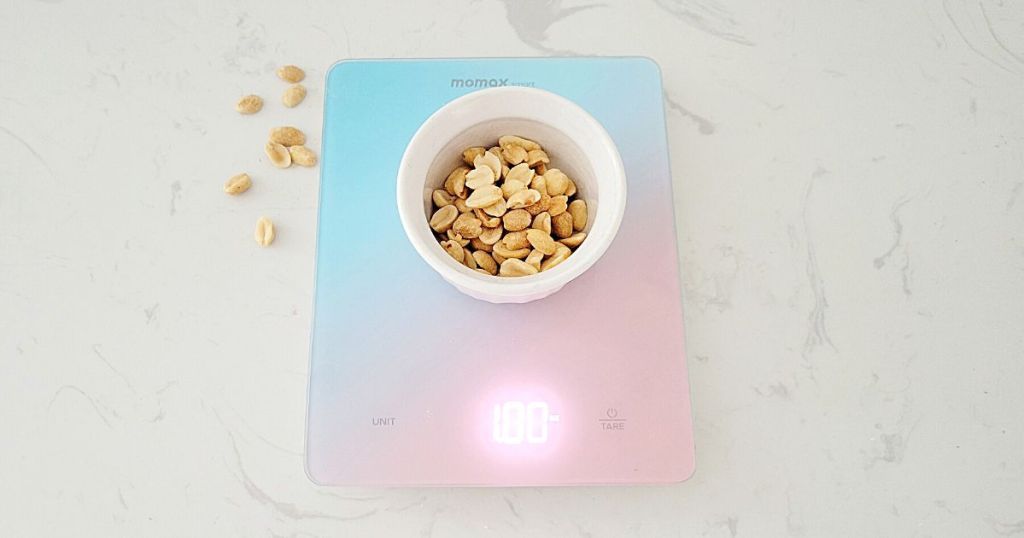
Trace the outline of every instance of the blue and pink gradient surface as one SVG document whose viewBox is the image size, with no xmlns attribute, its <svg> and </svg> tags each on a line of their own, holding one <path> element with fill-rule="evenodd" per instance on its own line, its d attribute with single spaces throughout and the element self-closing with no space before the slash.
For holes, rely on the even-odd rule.
<svg viewBox="0 0 1024 538">
<path fill-rule="evenodd" d="M 327 77 L 305 463 L 311 480 L 326 485 L 557 485 L 672 482 L 687 479 L 695 469 L 671 186 L 660 76 L 657 66 L 645 58 L 555 59 L 392 60 L 339 62 Z M 603 124 L 620 149 L 628 179 L 628 203 L 618 236 L 599 263 L 553 296 L 529 304 L 490 304 L 460 294 L 420 259 L 404 235 L 395 204 L 396 172 L 406 144 L 422 122 L 442 104 L 475 89 L 457 81 L 490 81 L 533 85 L 573 99 Z"/>
</svg>

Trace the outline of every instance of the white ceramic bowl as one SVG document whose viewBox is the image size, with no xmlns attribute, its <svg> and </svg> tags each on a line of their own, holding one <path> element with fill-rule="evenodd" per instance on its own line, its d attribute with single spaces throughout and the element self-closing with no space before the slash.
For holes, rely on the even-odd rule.
<svg viewBox="0 0 1024 538">
<path fill-rule="evenodd" d="M 403 227 L 411 243 L 425 262 L 459 290 L 475 298 L 495 303 L 523 303 L 543 298 L 555 292 L 588 269 L 604 254 L 616 235 L 624 212 L 627 191 L 625 174 L 619 153 L 612 139 L 598 121 L 573 102 L 549 91 L 519 87 L 499 87 L 470 93 L 447 103 L 426 120 L 411 139 L 402 158 L 397 179 L 397 204 Z M 502 135 L 514 135 L 537 141 L 553 160 L 550 167 L 562 170 L 576 183 L 578 195 L 587 202 L 590 217 L 586 229 L 587 237 L 579 248 L 564 262 L 549 270 L 531 276 L 508 278 L 481 274 L 457 262 L 443 250 L 428 224 L 433 190 L 441 188 L 450 171 L 462 164 L 462 150 L 474 146 L 492 146 Z"/>
</svg>

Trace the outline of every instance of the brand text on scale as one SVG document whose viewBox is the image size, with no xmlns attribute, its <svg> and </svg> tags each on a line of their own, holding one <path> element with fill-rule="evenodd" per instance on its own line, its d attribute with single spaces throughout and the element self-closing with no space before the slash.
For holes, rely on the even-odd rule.
<svg viewBox="0 0 1024 538">
<path fill-rule="evenodd" d="M 509 78 L 453 78 L 450 82 L 450 88 L 483 88 L 509 86 L 534 87 L 535 83 L 532 81 L 510 81 Z"/>
</svg>

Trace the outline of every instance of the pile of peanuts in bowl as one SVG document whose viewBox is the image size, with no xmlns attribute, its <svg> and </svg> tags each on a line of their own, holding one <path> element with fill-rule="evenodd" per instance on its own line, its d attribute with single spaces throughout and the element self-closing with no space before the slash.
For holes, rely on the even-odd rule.
<svg viewBox="0 0 1024 538">
<path fill-rule="evenodd" d="M 564 262 L 585 241 L 588 210 L 586 202 L 576 197 L 576 183 L 559 169 L 550 167 L 551 158 L 537 142 L 507 134 L 499 138 L 496 145 L 488 149 L 480 145 L 463 150 L 462 164 L 449 173 L 442 187 L 432 192 L 432 212 L 428 222 L 441 247 L 454 259 L 472 270 L 488 275 L 504 277 L 522 277 L 549 270 Z"/>
</svg>

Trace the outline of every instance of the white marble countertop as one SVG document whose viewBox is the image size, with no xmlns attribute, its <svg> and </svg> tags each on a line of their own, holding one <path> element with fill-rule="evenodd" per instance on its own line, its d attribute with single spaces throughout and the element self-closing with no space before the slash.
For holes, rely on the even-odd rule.
<svg viewBox="0 0 1024 538">
<path fill-rule="evenodd" d="M 714 0 L 659 0 L 648 2 L 266 2 L 13 1 L 0 5 L 0 404 L 0 536 L 433 536 L 437 537 L 952 536 L 1024 535 L 1024 5 L 1018 0 L 955 0 L 780 3 Z M 308 483 L 301 467 L 318 170 L 274 176 L 261 154 L 266 126 L 283 121 L 305 128 L 318 148 L 324 70 L 341 58 L 561 55 L 648 55 L 664 70 L 687 320 L 698 461 L 693 479 L 670 487 L 518 489 L 330 489 Z M 272 72 L 282 62 L 307 68 L 310 98 L 295 111 L 269 105 L 256 121 L 236 115 L 233 101 L 251 91 L 275 102 L 283 86 Z M 222 181 L 241 169 L 267 177 L 242 200 L 221 193 Z M 280 236 L 272 249 L 258 249 L 250 236 L 260 213 L 276 219 Z"/>
</svg>

